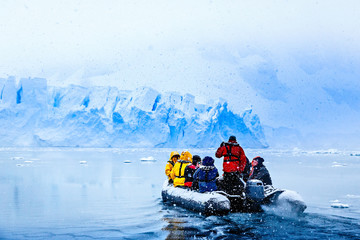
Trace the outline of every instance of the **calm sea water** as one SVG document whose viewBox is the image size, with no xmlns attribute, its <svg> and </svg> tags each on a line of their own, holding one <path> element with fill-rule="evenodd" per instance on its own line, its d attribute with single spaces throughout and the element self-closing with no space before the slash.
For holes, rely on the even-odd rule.
<svg viewBox="0 0 360 240">
<path fill-rule="evenodd" d="M 174 206 L 163 205 L 161 198 L 161 187 L 165 178 L 164 167 L 172 149 L 63 149 L 59 148 L 43 149 L 12 149 L 0 149 L 0 239 L 290 239 L 360 239 L 360 156 L 356 156 L 359 152 L 315 152 L 259 150 L 245 150 L 249 158 L 259 155 L 264 157 L 273 180 L 274 186 L 297 191 L 304 199 L 308 206 L 303 216 L 295 217 L 282 212 L 253 214 L 231 213 L 226 216 L 212 216 L 208 217 Z M 189 149 L 193 154 L 214 156 L 214 149 Z M 342 204 L 349 208 L 331 208 L 332 203 Z M 221 159 L 216 159 L 216 165 L 221 171 Z"/>
</svg>

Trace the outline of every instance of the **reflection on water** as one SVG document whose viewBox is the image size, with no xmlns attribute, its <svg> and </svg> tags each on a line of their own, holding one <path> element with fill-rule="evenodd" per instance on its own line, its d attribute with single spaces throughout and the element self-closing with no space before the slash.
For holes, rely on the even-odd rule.
<svg viewBox="0 0 360 240">
<path fill-rule="evenodd" d="M 162 210 L 167 213 L 163 216 L 162 221 L 167 224 L 161 229 L 166 232 L 167 232 L 166 239 L 188 239 L 199 238 L 208 239 L 212 235 L 214 231 L 210 228 L 205 226 L 204 224 L 206 221 L 206 217 L 200 215 L 202 214 L 192 212 L 176 207 L 164 205 Z"/>
<path fill-rule="evenodd" d="M 185 232 L 188 232 L 188 228 L 187 230 L 184 226 L 185 222 L 181 219 L 175 218 L 163 218 L 164 221 L 168 223 L 168 224 L 165 228 L 161 229 L 169 232 L 169 233 L 166 238 L 167 239 L 185 239 Z"/>
<path fill-rule="evenodd" d="M 170 239 L 285 239 L 289 238 L 304 239 L 360 239 L 360 194 L 359 183 L 360 157 L 348 160 L 349 155 L 316 155 L 264 152 L 266 163 L 276 186 L 298 191 L 309 205 L 305 214 L 297 218 L 292 218 L 262 213 L 253 214 L 233 213 L 226 216 L 205 216 L 174 206 L 164 205 L 161 200 L 161 188 L 165 177 L 164 167 L 171 149 L 104 149 L 24 149 L 0 150 L 0 239 Z M 334 209 L 329 206 L 334 199 L 350 205 L 349 209 Z M 214 154 L 212 149 L 190 151 L 202 156 Z M 333 167 L 333 162 L 341 163 L 341 167 Z M 250 157 L 259 153 L 247 151 Z M 216 165 L 221 170 L 221 161 L 217 161 Z M 150 156 L 152 161 L 140 161 Z"/>
<path fill-rule="evenodd" d="M 296 218 L 287 218 L 261 213 L 252 214 L 234 213 L 221 217 L 216 216 L 206 217 L 199 217 L 189 212 L 187 216 L 179 217 L 177 213 L 174 213 L 174 216 L 169 215 L 162 220 L 168 224 L 162 229 L 168 232 L 166 239 L 259 239 L 359 239 L 360 235 L 360 225 L 358 220 L 339 217 L 331 217 L 315 214 L 304 214 L 300 217 Z"/>
</svg>

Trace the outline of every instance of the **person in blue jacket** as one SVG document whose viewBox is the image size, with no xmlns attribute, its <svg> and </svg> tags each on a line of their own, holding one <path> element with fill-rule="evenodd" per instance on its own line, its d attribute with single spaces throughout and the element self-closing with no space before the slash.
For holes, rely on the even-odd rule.
<svg viewBox="0 0 360 240">
<path fill-rule="evenodd" d="M 196 170 L 193 177 L 194 181 L 197 181 L 199 186 L 199 192 L 201 193 L 215 191 L 217 190 L 216 179 L 219 175 L 218 170 L 214 165 L 214 160 L 212 157 L 206 156 L 202 161 L 202 166 Z"/>
</svg>

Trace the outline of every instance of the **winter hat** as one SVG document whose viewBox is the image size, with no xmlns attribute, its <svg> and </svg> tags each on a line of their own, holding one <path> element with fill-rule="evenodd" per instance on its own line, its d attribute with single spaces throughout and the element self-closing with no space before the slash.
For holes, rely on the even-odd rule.
<svg viewBox="0 0 360 240">
<path fill-rule="evenodd" d="M 198 155 L 194 155 L 193 157 L 192 164 L 195 165 L 200 162 L 201 162 L 201 157 Z"/>
<path fill-rule="evenodd" d="M 232 135 L 232 136 L 229 137 L 229 141 L 236 141 L 236 137 Z"/>
<path fill-rule="evenodd" d="M 202 165 L 205 166 L 214 166 L 214 159 L 212 157 L 208 156 L 204 157 L 204 158 L 202 162 Z"/>
<path fill-rule="evenodd" d="M 258 164 L 262 164 L 264 161 L 264 159 L 262 157 L 258 156 L 257 156 L 253 158 L 253 160 L 257 160 L 258 162 Z"/>
</svg>

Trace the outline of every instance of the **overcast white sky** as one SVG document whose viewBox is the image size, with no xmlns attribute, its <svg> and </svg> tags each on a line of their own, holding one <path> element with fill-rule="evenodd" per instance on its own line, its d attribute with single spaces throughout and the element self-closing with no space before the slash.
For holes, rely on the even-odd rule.
<svg viewBox="0 0 360 240">
<path fill-rule="evenodd" d="M 46 77 L 50 85 L 66 85 L 72 83 L 86 85 L 113 85 L 123 89 L 132 89 L 144 85 L 153 87 L 160 91 L 174 90 L 191 93 L 202 103 L 211 98 L 222 97 L 228 99 L 232 107 L 239 111 L 251 105 L 264 122 L 273 126 L 282 125 L 295 128 L 298 123 L 313 124 L 309 119 L 316 112 L 320 125 L 328 121 L 328 114 L 334 115 L 343 108 L 358 111 L 360 107 L 360 99 L 354 97 L 359 86 L 353 86 L 358 83 L 360 56 L 360 2 L 356 0 L 287 1 L 283 0 L 243 1 L 220 0 L 216 1 L 164 1 L 135 0 L 131 1 L 73 1 L 58 1 L 36 0 L 30 1 L 0 0 L 0 77 Z M 343 86 L 347 88 L 342 93 L 335 90 Z M 350 94 L 352 98 L 342 100 L 341 96 Z M 329 102 L 338 102 L 335 108 Z"/>
<path fill-rule="evenodd" d="M 99 74 L 118 71 L 117 67 L 126 62 L 135 62 L 134 58 L 141 58 L 142 51 L 151 50 L 159 52 L 186 48 L 233 47 L 242 47 L 248 45 L 258 48 L 262 47 L 271 51 L 281 48 L 290 49 L 306 47 L 316 47 L 315 44 L 321 44 L 337 47 L 359 46 L 360 6 L 359 1 L 268 1 L 147 1 L 90 1 L 52 1 L 40 0 L 30 1 L 0 0 L 0 47 L 1 57 L 0 75 L 33 76 L 49 76 L 55 73 L 70 74 L 82 68 L 88 71 L 92 68 L 98 68 Z M 98 74 L 94 71 L 88 74 Z"/>
</svg>

